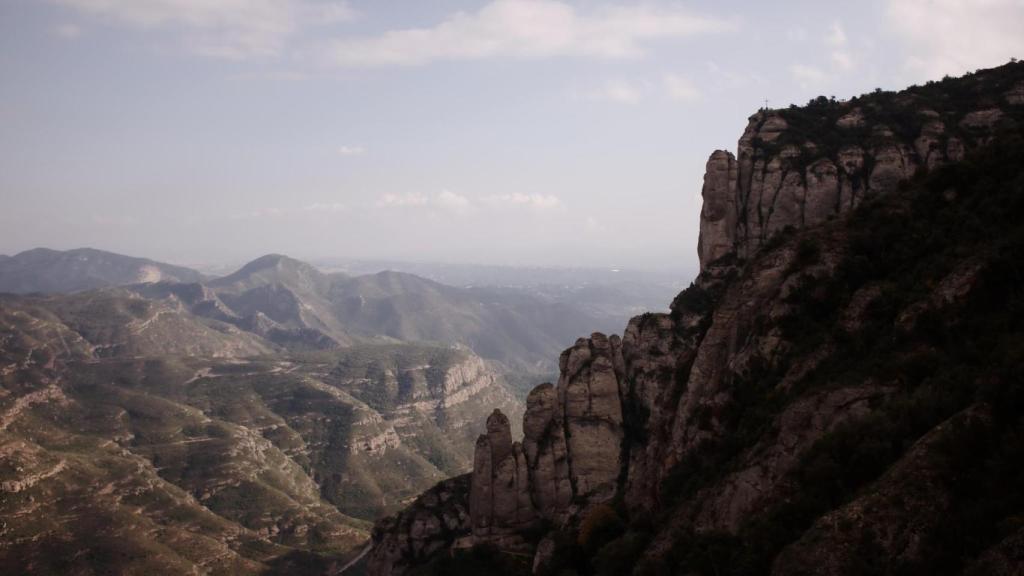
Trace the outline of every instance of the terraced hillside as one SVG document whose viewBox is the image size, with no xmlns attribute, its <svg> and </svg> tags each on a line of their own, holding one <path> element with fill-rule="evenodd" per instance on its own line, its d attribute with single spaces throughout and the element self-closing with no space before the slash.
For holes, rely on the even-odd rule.
<svg viewBox="0 0 1024 576">
<path fill-rule="evenodd" d="M 64 296 L 0 298 L 0 516 L 0 573 L 85 573 L 286 572 L 301 567 L 317 573 L 340 565 L 357 553 L 368 537 L 369 520 L 396 508 L 439 479 L 469 469 L 475 425 L 494 404 L 522 412 L 497 373 L 467 349 L 408 344 L 368 345 L 328 352 L 283 354 L 264 339 L 226 323 L 192 315 L 187 309 L 118 289 Z"/>
</svg>

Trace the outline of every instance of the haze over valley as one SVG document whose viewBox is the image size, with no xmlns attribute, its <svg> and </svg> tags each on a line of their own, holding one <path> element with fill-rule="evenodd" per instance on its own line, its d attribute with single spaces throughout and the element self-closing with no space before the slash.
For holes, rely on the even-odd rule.
<svg viewBox="0 0 1024 576">
<path fill-rule="evenodd" d="M 1024 66 L 1024 5 L 1018 0 L 872 0 L 863 3 L 570 0 L 449 0 L 381 3 L 364 0 L 11 0 L 0 3 L 0 574 L 52 575 L 607 576 L 1020 576 L 1024 571 Z"/>
</svg>

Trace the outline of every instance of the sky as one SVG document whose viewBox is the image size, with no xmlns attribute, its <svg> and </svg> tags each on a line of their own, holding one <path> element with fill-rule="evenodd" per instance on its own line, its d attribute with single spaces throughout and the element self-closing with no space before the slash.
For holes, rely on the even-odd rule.
<svg viewBox="0 0 1024 576">
<path fill-rule="evenodd" d="M 733 150 L 749 116 L 765 103 L 780 108 L 823 95 L 845 98 L 880 87 L 891 90 L 1024 57 L 1024 0 L 870 0 L 855 2 L 493 0 L 487 3 L 446 0 L 0 0 L 0 255 L 40 246 L 61 249 L 87 246 L 190 265 L 238 263 L 272 251 L 306 259 L 353 258 L 519 265 L 695 269 L 703 165 L 715 149 Z"/>
</svg>

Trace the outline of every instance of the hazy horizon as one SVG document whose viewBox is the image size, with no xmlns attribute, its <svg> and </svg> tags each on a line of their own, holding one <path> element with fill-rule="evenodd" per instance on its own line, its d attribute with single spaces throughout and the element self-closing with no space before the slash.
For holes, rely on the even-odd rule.
<svg viewBox="0 0 1024 576">
<path fill-rule="evenodd" d="M 839 5 L 811 2 L 767 3 L 657 2 L 560 2 L 549 0 L 408 3 L 241 0 L 10 0 L 0 10 L 0 255 L 41 246 L 58 249 L 89 247 L 180 264 L 231 266 L 270 252 L 313 261 L 331 258 L 494 265 L 695 270 L 700 191 L 705 160 L 714 149 L 733 149 L 748 116 L 760 106 L 785 107 L 824 94 L 843 98 L 881 88 L 894 89 L 1024 57 L 1024 4 L 1016 0 L 956 1 L 893 0 Z"/>
</svg>

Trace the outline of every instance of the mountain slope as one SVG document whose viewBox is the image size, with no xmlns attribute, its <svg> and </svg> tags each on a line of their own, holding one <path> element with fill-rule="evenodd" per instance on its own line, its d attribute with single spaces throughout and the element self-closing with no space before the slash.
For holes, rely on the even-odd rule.
<svg viewBox="0 0 1024 576">
<path fill-rule="evenodd" d="M 849 103 L 818 101 L 807 108 L 775 112 L 775 137 L 740 139 L 754 169 L 721 181 L 720 152 L 709 162 L 702 219 L 726 225 L 702 228 L 702 272 L 695 284 L 675 298 L 671 314 L 648 314 L 632 319 L 622 337 L 595 334 L 562 353 L 560 381 L 535 388 L 528 398 L 522 442 L 513 443 L 507 418 L 497 412 L 487 419 L 487 434 L 478 439 L 472 476 L 439 485 L 399 515 L 377 524 L 369 565 L 370 574 L 780 574 L 1016 574 L 1024 570 L 1020 548 L 1024 498 L 1024 380 L 1024 99 L 1024 64 L 1015 64 L 894 94 L 867 95 Z M 817 187 L 815 172 L 840 149 L 827 141 L 844 127 L 785 135 L 804 116 L 844 119 L 857 107 L 876 111 L 868 122 L 915 124 L 920 132 L 863 127 L 861 148 L 910 151 L 899 163 L 910 171 L 898 176 L 876 153 L 861 176 L 870 184 L 855 205 L 764 232 L 770 201 L 781 215 L 843 192 L 839 178 Z M 934 146 L 913 147 L 911 140 L 941 132 L 963 144 L 963 155 L 931 155 Z M 760 195 L 763 212 L 747 212 L 759 177 L 789 195 Z M 772 142 L 804 141 L 802 160 Z M 754 128 L 762 132 L 766 114 L 759 115 Z"/>
<path fill-rule="evenodd" d="M 465 471 L 471 462 L 475 424 L 493 405 L 518 414 L 522 409 L 496 372 L 467 350 L 421 345 L 357 346 L 340 351 L 282 356 L 231 324 L 218 333 L 212 320 L 196 317 L 173 299 L 153 301 L 121 288 L 58 296 L 3 296 L 0 300 L 0 510 L 0 572 L 118 573 L 165 572 L 283 573 L 332 571 L 356 554 L 367 538 L 368 520 L 394 508 L 446 475 Z"/>
<path fill-rule="evenodd" d="M 566 305 L 546 302 L 532 296 L 489 289 L 466 289 L 447 286 L 409 274 L 393 272 L 382 272 L 377 274 L 341 280 L 333 284 L 330 297 L 341 322 L 355 334 L 370 336 L 378 334 L 406 341 L 458 342 L 469 346 L 482 356 L 500 361 L 518 370 L 533 371 L 543 370 L 550 366 L 549 353 L 564 346 L 581 330 L 596 330 L 607 322 Z"/>
<path fill-rule="evenodd" d="M 150 298 L 174 298 L 183 302 L 196 315 L 227 322 L 284 347 L 297 350 L 334 349 L 359 343 L 426 342 L 466 345 L 485 358 L 498 361 L 517 373 L 542 373 L 554 370 L 550 355 L 571 341 L 578 332 L 605 328 L 612 322 L 607 316 L 589 313 L 578 307 L 511 290 L 483 288 L 455 288 L 409 274 L 388 271 L 359 277 L 322 273 L 308 264 L 280 255 L 268 255 L 250 262 L 234 273 L 202 285 L 151 284 L 132 288 Z"/>
<path fill-rule="evenodd" d="M 23 293 L 39 292 L 50 293 L 64 293 L 144 282 L 170 281 L 177 282 L 199 282 L 204 279 L 199 272 L 186 268 L 162 263 L 142 258 L 136 258 L 88 248 L 60 251 L 38 248 L 0 259 L 0 292 Z"/>
<path fill-rule="evenodd" d="M 326 276 L 308 264 L 280 255 L 267 255 L 250 262 L 234 273 L 209 283 L 210 290 L 245 323 L 240 325 L 282 344 L 310 344 L 315 348 L 329 348 L 352 343 L 346 327 L 334 314 L 332 303 L 328 298 L 334 278 Z"/>
<path fill-rule="evenodd" d="M 144 299 L 161 301 L 161 305 L 185 307 L 194 317 L 210 319 L 219 330 L 227 324 L 261 338 L 271 346 L 300 351 L 336 349 L 362 342 L 424 341 L 467 345 L 488 359 L 497 360 L 515 373 L 551 373 L 555 367 L 550 358 L 582 331 L 608 329 L 616 324 L 618 316 L 514 290 L 495 288 L 455 288 L 409 274 L 388 272 L 356 277 L 323 273 L 307 263 L 273 253 L 253 260 L 232 274 L 206 282 L 198 272 L 149 261 L 88 249 L 60 252 L 38 248 L 0 260 L 0 291 L 66 293 L 122 285 Z"/>
</svg>

